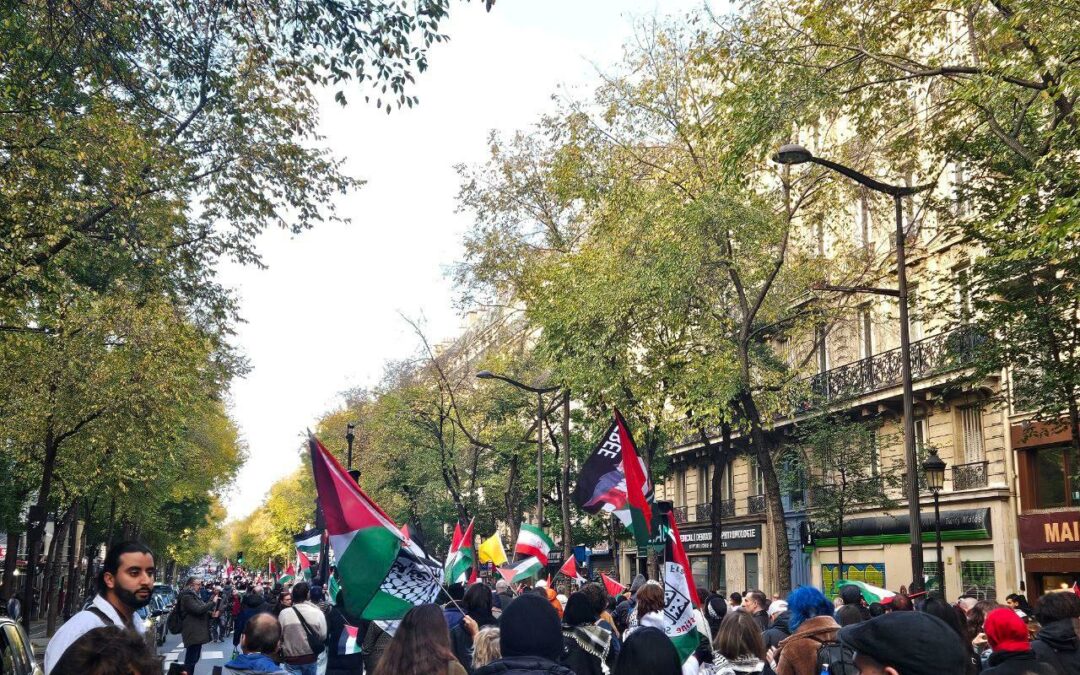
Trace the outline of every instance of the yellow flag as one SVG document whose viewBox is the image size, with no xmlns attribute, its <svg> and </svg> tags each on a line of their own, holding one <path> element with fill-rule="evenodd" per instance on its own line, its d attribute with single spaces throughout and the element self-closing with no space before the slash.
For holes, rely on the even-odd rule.
<svg viewBox="0 0 1080 675">
<path fill-rule="evenodd" d="M 496 565 L 502 565 L 508 561 L 502 541 L 498 533 L 497 533 L 481 543 L 478 548 L 479 563 L 493 563 Z"/>
</svg>

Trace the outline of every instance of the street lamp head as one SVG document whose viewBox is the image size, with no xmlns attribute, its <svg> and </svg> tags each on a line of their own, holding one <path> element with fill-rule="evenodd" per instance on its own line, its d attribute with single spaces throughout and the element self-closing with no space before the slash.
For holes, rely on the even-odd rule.
<svg viewBox="0 0 1080 675">
<path fill-rule="evenodd" d="M 788 165 L 800 164 L 808 162 L 812 160 L 813 156 L 811 152 L 802 146 L 797 144 L 785 144 L 779 148 L 778 152 L 773 155 L 772 160 L 777 163 Z"/>
<path fill-rule="evenodd" d="M 939 492 L 944 486 L 946 463 L 939 457 L 935 448 L 931 448 L 929 454 L 922 465 L 925 477 L 927 487 L 935 493 Z"/>
<path fill-rule="evenodd" d="M 494 379 L 496 376 L 491 371 L 483 370 L 476 373 L 476 377 L 479 379 Z"/>
</svg>

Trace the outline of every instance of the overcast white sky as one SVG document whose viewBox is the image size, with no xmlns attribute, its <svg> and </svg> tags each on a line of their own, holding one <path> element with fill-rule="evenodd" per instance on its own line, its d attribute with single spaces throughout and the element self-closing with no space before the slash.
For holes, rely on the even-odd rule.
<svg viewBox="0 0 1080 675">
<path fill-rule="evenodd" d="M 224 266 L 223 281 L 237 290 L 246 323 L 239 328 L 238 345 L 251 361 L 252 373 L 232 385 L 232 413 L 250 447 L 250 456 L 227 500 L 230 518 L 244 517 L 260 504 L 272 483 L 298 466 L 301 433 L 323 413 L 339 405 L 341 391 L 376 383 L 387 360 L 410 355 L 418 345 L 398 313 L 425 318 L 428 335 L 437 340 L 453 335 L 458 327 L 447 269 L 457 259 L 468 218 L 454 212 L 458 184 L 453 165 L 485 160 L 487 135 L 491 129 L 510 131 L 527 127 L 552 106 L 551 97 L 558 87 L 585 87 L 596 79 L 593 65 L 616 62 L 635 19 L 702 7 L 705 0 L 501 0 L 486 14 L 481 0 L 454 4 L 446 29 L 452 40 L 431 50 L 430 67 L 413 91 L 421 98 L 419 107 L 390 115 L 362 105 L 362 97 L 351 91 L 352 104 L 343 110 L 328 98 L 321 111 L 328 145 L 347 162 L 345 171 L 368 182 L 360 191 L 339 200 L 340 213 L 353 219 L 349 225 L 327 225 L 295 237 L 275 231 L 259 240 L 268 270 Z"/>
</svg>

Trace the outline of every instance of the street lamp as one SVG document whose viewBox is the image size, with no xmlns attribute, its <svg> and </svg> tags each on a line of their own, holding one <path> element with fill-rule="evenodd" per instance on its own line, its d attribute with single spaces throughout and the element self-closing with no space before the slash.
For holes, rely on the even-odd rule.
<svg viewBox="0 0 1080 675">
<path fill-rule="evenodd" d="M 944 563 L 942 548 L 939 503 L 939 494 L 944 485 L 946 464 L 938 455 L 936 448 L 930 448 L 929 454 L 922 466 L 924 473 L 926 484 L 933 493 L 934 503 L 935 529 L 937 554 L 938 559 L 939 585 L 942 598 L 946 598 L 945 586 Z"/>
<path fill-rule="evenodd" d="M 506 376 L 483 370 L 475 374 L 478 379 L 494 379 L 501 380 L 520 389 L 537 395 L 537 505 L 536 509 L 537 515 L 537 525 L 543 528 L 542 469 L 543 435 L 543 423 L 544 417 L 543 394 L 557 391 L 560 387 L 535 387 L 527 385 Z"/>
<path fill-rule="evenodd" d="M 905 233 L 903 223 L 903 198 L 925 191 L 933 187 L 933 183 L 916 186 L 900 186 L 883 183 L 844 165 L 816 157 L 804 147 L 796 144 L 785 144 L 773 156 L 773 161 L 787 165 L 814 163 L 835 171 L 874 191 L 892 196 L 895 204 L 896 239 L 897 289 L 846 288 L 822 286 L 825 290 L 842 290 L 850 292 L 866 292 L 897 297 L 899 309 L 903 415 L 906 473 L 906 494 L 909 504 L 911 559 L 913 583 L 923 584 L 923 564 L 916 448 L 915 443 L 908 307 L 908 287 L 906 275 Z"/>
</svg>

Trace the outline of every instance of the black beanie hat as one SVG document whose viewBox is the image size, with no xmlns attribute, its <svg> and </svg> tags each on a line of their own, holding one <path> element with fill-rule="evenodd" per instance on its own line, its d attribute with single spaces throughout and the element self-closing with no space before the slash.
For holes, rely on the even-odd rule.
<svg viewBox="0 0 1080 675">
<path fill-rule="evenodd" d="M 511 601 L 500 617 L 500 648 L 503 657 L 526 656 L 536 656 L 559 662 L 563 649 L 563 641 L 559 617 L 550 603 L 539 595 L 526 593 Z"/>
</svg>

